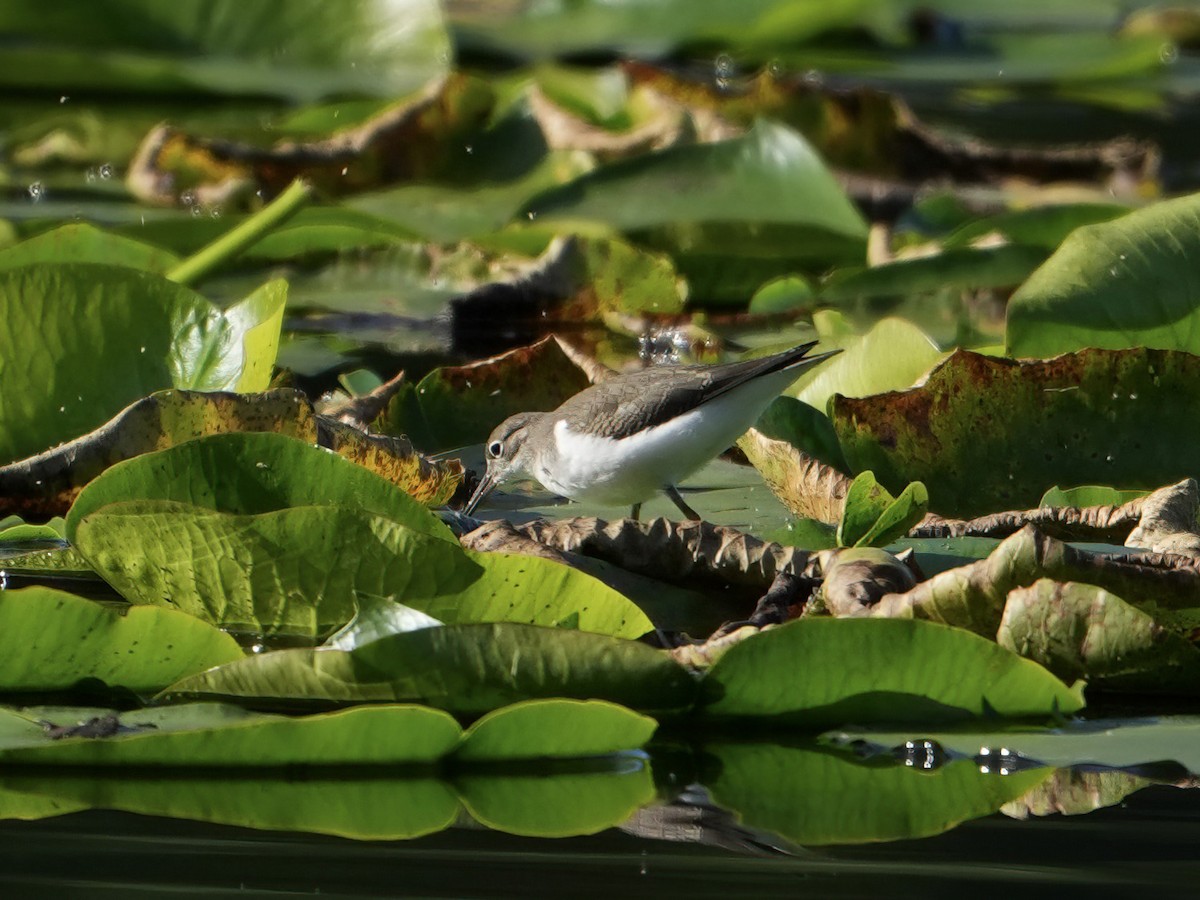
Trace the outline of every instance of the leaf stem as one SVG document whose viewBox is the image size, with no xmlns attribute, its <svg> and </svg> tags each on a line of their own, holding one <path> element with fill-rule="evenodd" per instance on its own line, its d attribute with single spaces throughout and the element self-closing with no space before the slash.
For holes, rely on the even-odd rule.
<svg viewBox="0 0 1200 900">
<path fill-rule="evenodd" d="M 296 179 L 277 197 L 265 207 L 177 265 L 167 273 L 166 278 L 182 284 L 192 284 L 225 262 L 241 254 L 260 240 L 269 232 L 292 216 L 311 200 L 312 186 L 302 179 Z"/>
</svg>

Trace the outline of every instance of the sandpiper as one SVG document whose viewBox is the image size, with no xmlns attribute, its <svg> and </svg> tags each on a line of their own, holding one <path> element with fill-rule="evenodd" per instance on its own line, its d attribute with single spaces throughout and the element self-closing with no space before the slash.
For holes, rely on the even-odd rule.
<svg viewBox="0 0 1200 900">
<path fill-rule="evenodd" d="M 811 342 L 770 356 L 714 366 L 659 366 L 617 376 L 584 389 L 551 412 L 525 412 L 509 417 L 490 434 L 486 445 L 487 471 L 463 510 L 469 516 L 499 482 L 531 476 L 548 489 L 569 498 L 609 505 L 632 505 L 631 517 L 637 519 L 643 502 L 662 490 L 689 520 L 701 517 L 683 501 L 675 485 L 733 444 L 755 422 L 770 403 L 805 370 L 841 351 L 805 356 L 817 343 Z"/>
</svg>

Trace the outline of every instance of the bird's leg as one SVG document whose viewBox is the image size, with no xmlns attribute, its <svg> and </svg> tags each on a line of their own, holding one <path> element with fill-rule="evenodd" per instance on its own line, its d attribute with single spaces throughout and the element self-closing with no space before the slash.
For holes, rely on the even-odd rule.
<svg viewBox="0 0 1200 900">
<path fill-rule="evenodd" d="M 635 521 L 639 520 L 642 503 L 639 502 L 632 505 L 629 518 Z"/>
<path fill-rule="evenodd" d="M 671 500 L 687 519 L 692 520 L 701 520 L 702 516 L 692 509 L 682 498 L 675 486 L 669 485 L 663 488 L 665 495 Z"/>
</svg>

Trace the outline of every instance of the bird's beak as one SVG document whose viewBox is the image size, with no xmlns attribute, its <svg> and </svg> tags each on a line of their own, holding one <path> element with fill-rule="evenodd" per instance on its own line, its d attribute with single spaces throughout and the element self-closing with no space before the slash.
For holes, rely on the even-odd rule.
<svg viewBox="0 0 1200 900">
<path fill-rule="evenodd" d="M 470 516 L 481 502 L 487 497 L 496 486 L 497 482 L 495 477 L 490 467 L 480 481 L 477 487 L 464 507 L 462 511 L 464 515 Z"/>
</svg>

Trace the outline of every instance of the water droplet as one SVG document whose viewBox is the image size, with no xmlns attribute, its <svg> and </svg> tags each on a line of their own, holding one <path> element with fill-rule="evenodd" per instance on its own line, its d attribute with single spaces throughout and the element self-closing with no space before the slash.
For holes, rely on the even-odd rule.
<svg viewBox="0 0 1200 900">
<path fill-rule="evenodd" d="M 250 652 L 253 654 L 259 654 L 263 653 L 266 649 L 263 643 L 259 642 L 254 644 L 250 647 Z"/>
<path fill-rule="evenodd" d="M 1115 457 L 1111 454 L 1107 454 L 1109 455 L 1106 455 L 1106 462 L 1111 463 L 1113 462 L 1114 458 Z"/>
<path fill-rule="evenodd" d="M 59 101 L 60 104 L 65 104 L 70 100 L 69 95 L 61 95 Z"/>
<path fill-rule="evenodd" d="M 472 145 L 466 145 L 465 148 L 466 153 L 469 155 L 473 154 L 474 150 Z"/>
<path fill-rule="evenodd" d="M 88 168 L 85 173 L 85 181 L 89 183 L 96 181 L 97 175 L 96 170 L 92 168 Z"/>
<path fill-rule="evenodd" d="M 533 221 L 536 217 L 536 212 L 531 211 L 526 214 L 528 215 L 527 216 L 528 220 Z"/>
<path fill-rule="evenodd" d="M 1137 392 L 1131 392 L 1129 395 L 1129 399 L 1132 400 L 1137 400 L 1138 396 Z"/>
<path fill-rule="evenodd" d="M 1118 271 L 1116 267 L 1114 266 L 1115 267 L 1110 267 L 1110 275 L 1114 276 L 1114 277 L 1118 275 Z"/>
<path fill-rule="evenodd" d="M 33 203 L 39 202 L 43 199 L 45 192 L 44 185 L 40 182 L 33 182 L 28 187 L 28 193 Z"/>
<path fill-rule="evenodd" d="M 810 69 L 804 73 L 803 79 L 808 85 L 815 86 L 822 86 L 824 79 L 823 73 L 815 69 Z"/>
<path fill-rule="evenodd" d="M 1163 44 L 1160 50 L 1160 60 L 1165 65 L 1173 65 L 1179 60 L 1179 50 L 1176 44 L 1169 42 Z"/>
<path fill-rule="evenodd" d="M 220 218 L 222 214 L 221 207 L 215 206 L 210 208 L 209 213 L 210 217 L 214 219 Z"/>
<path fill-rule="evenodd" d="M 343 167 L 341 170 L 341 174 L 342 176 L 346 176 L 348 172 L 348 165 L 347 167 Z"/>
<path fill-rule="evenodd" d="M 1005 69 L 1001 68 L 997 70 L 997 76 L 999 77 L 1003 77 L 1004 75 L 1004 70 Z"/>
<path fill-rule="evenodd" d="M 192 206 L 190 209 L 191 215 L 194 217 L 199 217 L 202 211 L 199 206 Z"/>
<path fill-rule="evenodd" d="M 190 207 L 194 207 L 196 203 L 196 196 L 194 192 L 189 190 L 182 193 L 179 198 L 181 203 L 185 206 Z"/>
<path fill-rule="evenodd" d="M 140 347 L 140 352 L 144 354 L 145 353 L 147 348 L 144 345 Z"/>
<path fill-rule="evenodd" d="M 109 163 L 105 163 L 100 166 L 98 171 L 100 179 L 110 179 L 113 175 L 113 166 Z"/>
<path fill-rule="evenodd" d="M 268 464 L 264 462 L 260 461 L 255 464 L 257 469 L 265 469 L 269 468 Z"/>
</svg>

